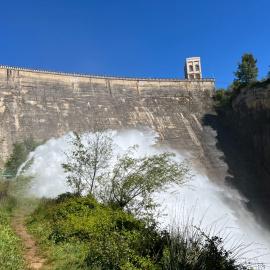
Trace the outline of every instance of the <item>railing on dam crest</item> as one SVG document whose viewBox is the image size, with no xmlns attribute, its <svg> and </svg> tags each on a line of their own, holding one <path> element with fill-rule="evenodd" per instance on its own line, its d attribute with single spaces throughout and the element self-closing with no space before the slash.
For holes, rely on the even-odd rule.
<svg viewBox="0 0 270 270">
<path fill-rule="evenodd" d="M 189 81 L 202 82 L 215 82 L 215 79 L 211 78 L 198 79 L 194 80 L 177 78 L 149 78 L 129 77 L 122 77 L 112 76 L 98 75 L 94 75 L 75 73 L 63 72 L 35 69 L 16 67 L 4 65 L 0 65 L 0 69 L 5 69 L 23 71 L 41 73 L 54 74 L 58 75 L 73 76 L 79 77 L 96 78 L 110 79 L 121 80 L 125 80 L 146 81 L 181 81 L 185 82 Z"/>
</svg>

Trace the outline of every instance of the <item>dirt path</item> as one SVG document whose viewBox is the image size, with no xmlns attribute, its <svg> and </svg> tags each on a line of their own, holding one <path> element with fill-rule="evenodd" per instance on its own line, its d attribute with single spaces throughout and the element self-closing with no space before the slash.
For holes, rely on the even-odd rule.
<svg viewBox="0 0 270 270">
<path fill-rule="evenodd" d="M 23 240 L 23 244 L 24 248 L 23 251 L 24 257 L 28 265 L 28 269 L 41 269 L 45 260 L 42 255 L 41 251 L 34 240 L 33 236 L 32 236 L 28 233 L 24 224 L 26 213 L 22 212 L 20 212 L 14 216 L 11 221 L 11 224 L 14 229 L 15 233 Z"/>
</svg>

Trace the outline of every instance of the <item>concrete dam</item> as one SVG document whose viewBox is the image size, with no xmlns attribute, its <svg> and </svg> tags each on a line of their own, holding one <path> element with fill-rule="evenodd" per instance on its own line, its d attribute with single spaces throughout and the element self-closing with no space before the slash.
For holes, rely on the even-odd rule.
<svg viewBox="0 0 270 270">
<path fill-rule="evenodd" d="M 96 76 L 14 68 L 1 66 L 0 71 L 0 136 L 3 141 L 1 149 L 5 156 L 11 151 L 12 143 L 23 140 L 31 135 L 38 139 L 48 139 L 52 137 L 58 137 L 70 131 L 84 131 L 88 128 L 90 123 L 97 115 L 107 123 L 108 127 L 113 129 L 132 128 L 143 128 L 147 126 L 155 130 L 159 133 L 161 144 L 168 145 L 187 153 L 194 164 L 211 172 L 213 163 L 208 152 L 213 152 L 209 148 L 215 141 L 208 141 L 215 138 L 208 128 L 202 126 L 201 119 L 205 114 L 213 111 L 213 102 L 211 98 L 215 90 L 215 84 L 214 79 L 203 79 L 190 81 L 185 79 L 151 79 Z"/>
<path fill-rule="evenodd" d="M 13 143 L 25 139 L 31 135 L 36 139 L 41 140 L 59 137 L 71 131 L 76 131 L 80 132 L 87 131 L 91 122 L 98 117 L 110 128 L 116 130 L 133 128 L 142 129 L 149 127 L 157 131 L 159 135 L 158 146 L 168 146 L 180 151 L 198 171 L 205 174 L 213 181 L 224 185 L 226 178 L 233 178 L 226 162 L 226 157 L 222 149 L 218 148 L 216 117 L 212 96 L 215 90 L 215 79 L 158 79 L 99 76 L 29 69 L 6 66 L 0 66 L 0 136 L 1 142 L 0 146 L 2 157 L 7 157 L 11 151 Z M 251 203 L 253 212 L 258 212 L 258 218 L 267 217 L 266 201 L 258 195 Z M 245 168 L 239 178 L 245 178 Z"/>
</svg>

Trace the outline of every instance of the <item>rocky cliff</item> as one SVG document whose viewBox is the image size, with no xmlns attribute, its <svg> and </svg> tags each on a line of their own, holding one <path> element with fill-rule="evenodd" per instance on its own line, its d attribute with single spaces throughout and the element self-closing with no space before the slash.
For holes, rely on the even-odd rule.
<svg viewBox="0 0 270 270">
<path fill-rule="evenodd" d="M 228 109 L 226 116 L 226 126 L 222 115 L 221 117 L 210 115 L 208 116 L 210 125 L 217 131 L 217 135 L 218 147 L 224 155 L 224 160 L 228 166 L 228 174 L 225 178 L 225 183 L 237 189 L 243 197 L 243 204 L 255 214 L 258 221 L 265 224 L 270 229 L 270 214 L 269 210 L 270 200 L 270 81 L 261 83 L 257 83 L 247 88 L 241 89 L 241 91 L 234 100 L 232 106 L 232 110 Z"/>
<path fill-rule="evenodd" d="M 234 101 L 233 104 L 233 108 L 236 114 L 237 123 L 235 126 L 238 134 L 246 148 L 250 148 L 250 152 L 253 156 L 254 160 L 262 173 L 266 175 L 270 178 L 270 82 L 269 80 L 262 83 L 259 83 L 247 88 L 243 89 Z"/>
</svg>

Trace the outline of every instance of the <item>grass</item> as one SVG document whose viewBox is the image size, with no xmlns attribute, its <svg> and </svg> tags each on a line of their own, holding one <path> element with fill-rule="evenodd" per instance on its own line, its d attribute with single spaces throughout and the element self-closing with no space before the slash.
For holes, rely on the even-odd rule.
<svg viewBox="0 0 270 270">
<path fill-rule="evenodd" d="M 259 257 L 266 259 L 269 255 L 261 245 L 253 243 L 245 244 L 233 234 L 232 228 L 229 228 L 223 218 L 215 221 L 205 226 L 203 226 L 206 213 L 203 214 L 201 218 L 197 220 L 195 216 L 196 205 L 186 212 L 184 203 L 176 210 L 174 219 L 173 219 L 167 233 L 167 243 L 163 261 L 164 269 L 176 270 L 178 269 L 199 270 L 256 270 L 260 270 L 265 269 L 265 264 L 258 261 Z"/>
<path fill-rule="evenodd" d="M 10 225 L 10 218 L 17 204 L 16 198 L 9 198 L 4 201 L 0 206 L 0 264 L 2 270 L 12 270 L 16 269 L 17 270 L 24 269 L 24 261 L 22 253 L 22 243 L 20 239 L 16 236 L 12 229 Z"/>
</svg>

